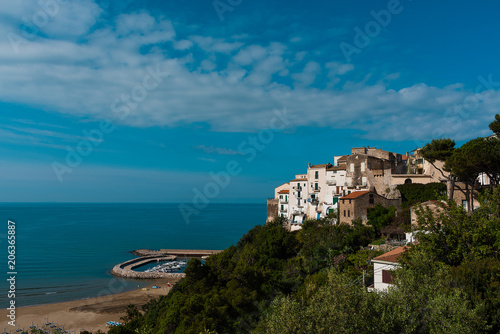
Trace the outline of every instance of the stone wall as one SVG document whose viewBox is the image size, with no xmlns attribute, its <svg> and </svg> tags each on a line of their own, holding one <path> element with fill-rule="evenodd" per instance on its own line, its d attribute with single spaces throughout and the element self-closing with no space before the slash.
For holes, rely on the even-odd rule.
<svg viewBox="0 0 500 334">
<path fill-rule="evenodd" d="M 269 222 L 273 221 L 276 216 L 278 216 L 278 199 L 267 199 L 267 220 L 265 221 Z"/>
<path fill-rule="evenodd" d="M 352 223 L 353 220 L 360 218 L 365 221 L 367 219 L 367 215 L 368 209 L 372 208 L 378 204 L 380 204 L 385 207 L 389 207 L 392 205 L 396 206 L 399 209 L 401 206 L 401 199 L 388 199 L 380 195 L 373 193 L 367 193 L 365 194 L 353 199 L 341 199 L 339 202 L 339 219 L 341 223 Z M 370 199 L 374 200 L 371 203 Z"/>
</svg>

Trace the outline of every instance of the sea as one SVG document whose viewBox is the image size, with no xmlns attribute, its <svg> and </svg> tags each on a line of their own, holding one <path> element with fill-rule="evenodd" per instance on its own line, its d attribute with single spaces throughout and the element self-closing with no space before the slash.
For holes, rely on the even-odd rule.
<svg viewBox="0 0 500 334">
<path fill-rule="evenodd" d="M 182 215 L 178 204 L 144 204 L 114 203 L 110 204 L 40 203 L 0 203 L 0 272 L 3 278 L 0 282 L 0 308 L 7 308 L 13 298 L 17 307 L 45 304 L 89 298 L 132 290 L 150 283 L 146 281 L 114 278 L 110 273 L 114 265 L 136 257 L 130 252 L 136 249 L 183 249 L 222 250 L 237 243 L 240 238 L 255 226 L 266 224 L 266 204 L 212 204 L 194 213 L 186 220 Z M 15 231 L 15 265 L 12 269 L 8 267 L 8 220 L 14 221 Z M 14 275 L 15 297 L 9 297 L 10 283 L 7 279 Z"/>
</svg>

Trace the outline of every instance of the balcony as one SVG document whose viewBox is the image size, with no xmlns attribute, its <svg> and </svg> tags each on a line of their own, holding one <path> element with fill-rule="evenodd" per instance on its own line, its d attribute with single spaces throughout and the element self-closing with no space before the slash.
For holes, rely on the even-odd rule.
<svg viewBox="0 0 500 334">
<path fill-rule="evenodd" d="M 283 204 L 288 204 L 288 200 L 280 200 L 280 202 L 278 203 Z"/>
<path fill-rule="evenodd" d="M 284 209 L 280 209 L 280 212 L 286 212 L 289 210 L 286 208 L 282 208 Z"/>
</svg>

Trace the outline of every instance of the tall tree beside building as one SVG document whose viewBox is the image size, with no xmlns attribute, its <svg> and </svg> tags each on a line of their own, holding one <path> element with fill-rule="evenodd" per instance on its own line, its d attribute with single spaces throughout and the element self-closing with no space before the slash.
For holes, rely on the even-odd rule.
<svg viewBox="0 0 500 334">
<path fill-rule="evenodd" d="M 441 161 L 446 162 L 449 157 L 451 157 L 455 149 L 455 141 L 451 139 L 447 138 L 441 139 L 434 139 L 429 143 L 422 148 L 421 153 L 424 159 L 430 162 L 436 169 L 440 171 L 443 177 L 447 179 L 448 195 L 451 200 L 453 198 L 454 186 L 455 179 L 453 175 L 445 175 L 442 169 L 438 168 L 435 164 L 436 161 Z M 444 169 L 446 171 L 450 170 Z"/>
</svg>

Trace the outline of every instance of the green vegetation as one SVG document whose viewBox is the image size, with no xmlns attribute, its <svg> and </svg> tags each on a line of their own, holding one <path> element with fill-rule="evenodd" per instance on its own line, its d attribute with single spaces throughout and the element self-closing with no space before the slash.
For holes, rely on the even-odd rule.
<svg viewBox="0 0 500 334">
<path fill-rule="evenodd" d="M 423 229 L 432 233 L 419 234 L 420 243 L 415 245 L 404 254 L 400 269 L 396 270 L 395 288 L 383 294 L 371 293 L 348 274 L 348 268 L 329 268 L 316 275 L 322 278 L 306 280 L 302 289 L 290 295 L 278 297 L 273 301 L 269 310 L 263 318 L 256 333 L 478 333 L 498 333 L 500 329 L 500 262 L 498 253 L 500 244 L 500 190 L 487 194 L 480 209 L 470 215 L 452 201 L 448 203 L 449 209 L 437 218 L 430 212 L 424 212 L 420 221 Z"/>
<path fill-rule="evenodd" d="M 371 283 L 373 270 L 369 260 L 382 253 L 363 248 L 395 220 L 392 209 L 378 208 L 370 211 L 371 225 L 364 225 L 357 221 L 352 225 L 331 225 L 327 219 L 307 221 L 299 232 L 287 232 L 279 220 L 265 226 L 257 226 L 241 238 L 237 245 L 209 258 L 203 266 L 199 260 L 191 260 L 186 271 L 186 278 L 180 281 L 168 295 L 151 302 L 144 307 L 145 315 L 138 315 L 133 307 L 129 308 L 127 325 L 111 328 L 110 334 L 202 333 L 498 333 L 500 328 L 500 188 L 483 196 L 481 208 L 470 214 L 451 201 L 441 216 L 436 217 L 429 211 L 422 212 L 420 222 L 422 229 L 432 232 L 419 235 L 420 242 L 405 253 L 401 261 L 401 268 L 396 271 L 395 288 L 383 294 L 368 292 L 365 286 Z M 364 285 L 362 271 L 366 272 Z"/>
<path fill-rule="evenodd" d="M 216 255 L 211 256 L 203 266 L 197 258 L 190 260 L 186 269 L 186 278 L 177 283 L 168 295 L 151 302 L 144 307 L 145 315 L 137 317 L 137 311 L 130 307 L 127 317 L 127 324 L 111 329 L 110 334 L 141 332 L 139 333 L 205 333 L 210 330 L 219 333 L 250 333 L 256 328 L 260 321 L 262 314 L 266 312 L 275 298 L 301 291 L 306 281 L 317 282 L 326 281 L 325 268 L 335 268 L 356 279 L 362 277 L 362 270 L 372 271 L 367 260 L 381 253 L 361 249 L 374 239 L 374 228 L 356 222 L 354 226 L 344 225 L 332 225 L 328 219 L 305 221 L 302 231 L 288 232 L 283 226 L 283 220 L 279 219 L 264 226 L 257 226 L 248 232 L 237 244 Z"/>
<path fill-rule="evenodd" d="M 145 315 L 138 315 L 134 307 L 129 307 L 127 325 L 111 328 L 110 334 L 201 333 L 455 333 L 498 333 L 500 327 L 500 188 L 483 196 L 481 208 L 473 213 L 467 213 L 453 202 L 449 202 L 443 214 L 437 218 L 429 211 L 422 212 L 420 222 L 422 229 L 432 233 L 418 235 L 421 242 L 406 252 L 401 261 L 402 267 L 396 271 L 396 288 L 384 294 L 368 292 L 365 286 L 371 284 L 373 268 L 368 261 L 382 253 L 363 248 L 394 220 L 393 209 L 376 209 L 371 212 L 372 225 L 364 225 L 357 221 L 352 225 L 331 225 L 328 220 L 306 221 L 302 230 L 290 233 L 284 229 L 280 220 L 265 226 L 257 226 L 241 238 L 237 245 L 209 258 L 204 266 L 198 259 L 191 260 L 186 271 L 186 278 L 179 282 L 168 295 L 147 304 L 144 309 Z M 362 272 L 366 273 L 364 286 Z"/>
<path fill-rule="evenodd" d="M 419 203 L 421 203 L 430 200 L 439 200 L 443 198 L 446 193 L 446 185 L 441 183 L 431 183 L 427 184 L 406 184 L 398 185 L 397 188 L 400 192 L 402 197 L 402 208 L 407 208 Z"/>
<path fill-rule="evenodd" d="M 285 221 L 280 218 L 264 226 L 257 226 L 244 235 L 237 244 L 211 257 L 203 264 L 197 258 L 189 261 L 185 277 L 168 294 L 143 306 L 144 316 L 133 306 L 128 307 L 125 325 L 111 328 L 109 334 L 232 333 L 264 333 L 268 334 L 305 333 L 500 333 L 500 188 L 494 186 L 480 197 L 481 207 L 473 212 L 467 212 L 453 201 L 448 201 L 439 215 L 426 209 L 420 211 L 418 243 L 407 250 L 400 259 L 400 266 L 395 272 L 394 287 L 383 293 L 370 292 L 365 288 L 372 282 L 373 268 L 370 260 L 382 253 L 365 248 L 370 242 L 384 236 L 398 236 L 409 229 L 409 207 L 420 202 L 440 198 L 446 186 L 439 184 L 420 185 L 412 184 L 397 186 L 403 197 L 403 211 L 378 205 L 369 211 L 367 225 L 356 219 L 352 225 L 334 224 L 337 211 L 329 219 L 306 221 L 300 231 L 288 232 L 284 226 Z M 473 182 L 478 172 L 491 173 L 493 185 L 497 185 L 500 165 L 500 148 L 498 140 L 475 139 L 457 149 L 450 138 L 431 141 L 421 152 L 432 164 L 438 160 L 446 161 L 445 168 L 452 172 L 449 181 Z M 500 116 L 490 126 L 496 133 L 500 128 Z"/>
</svg>

